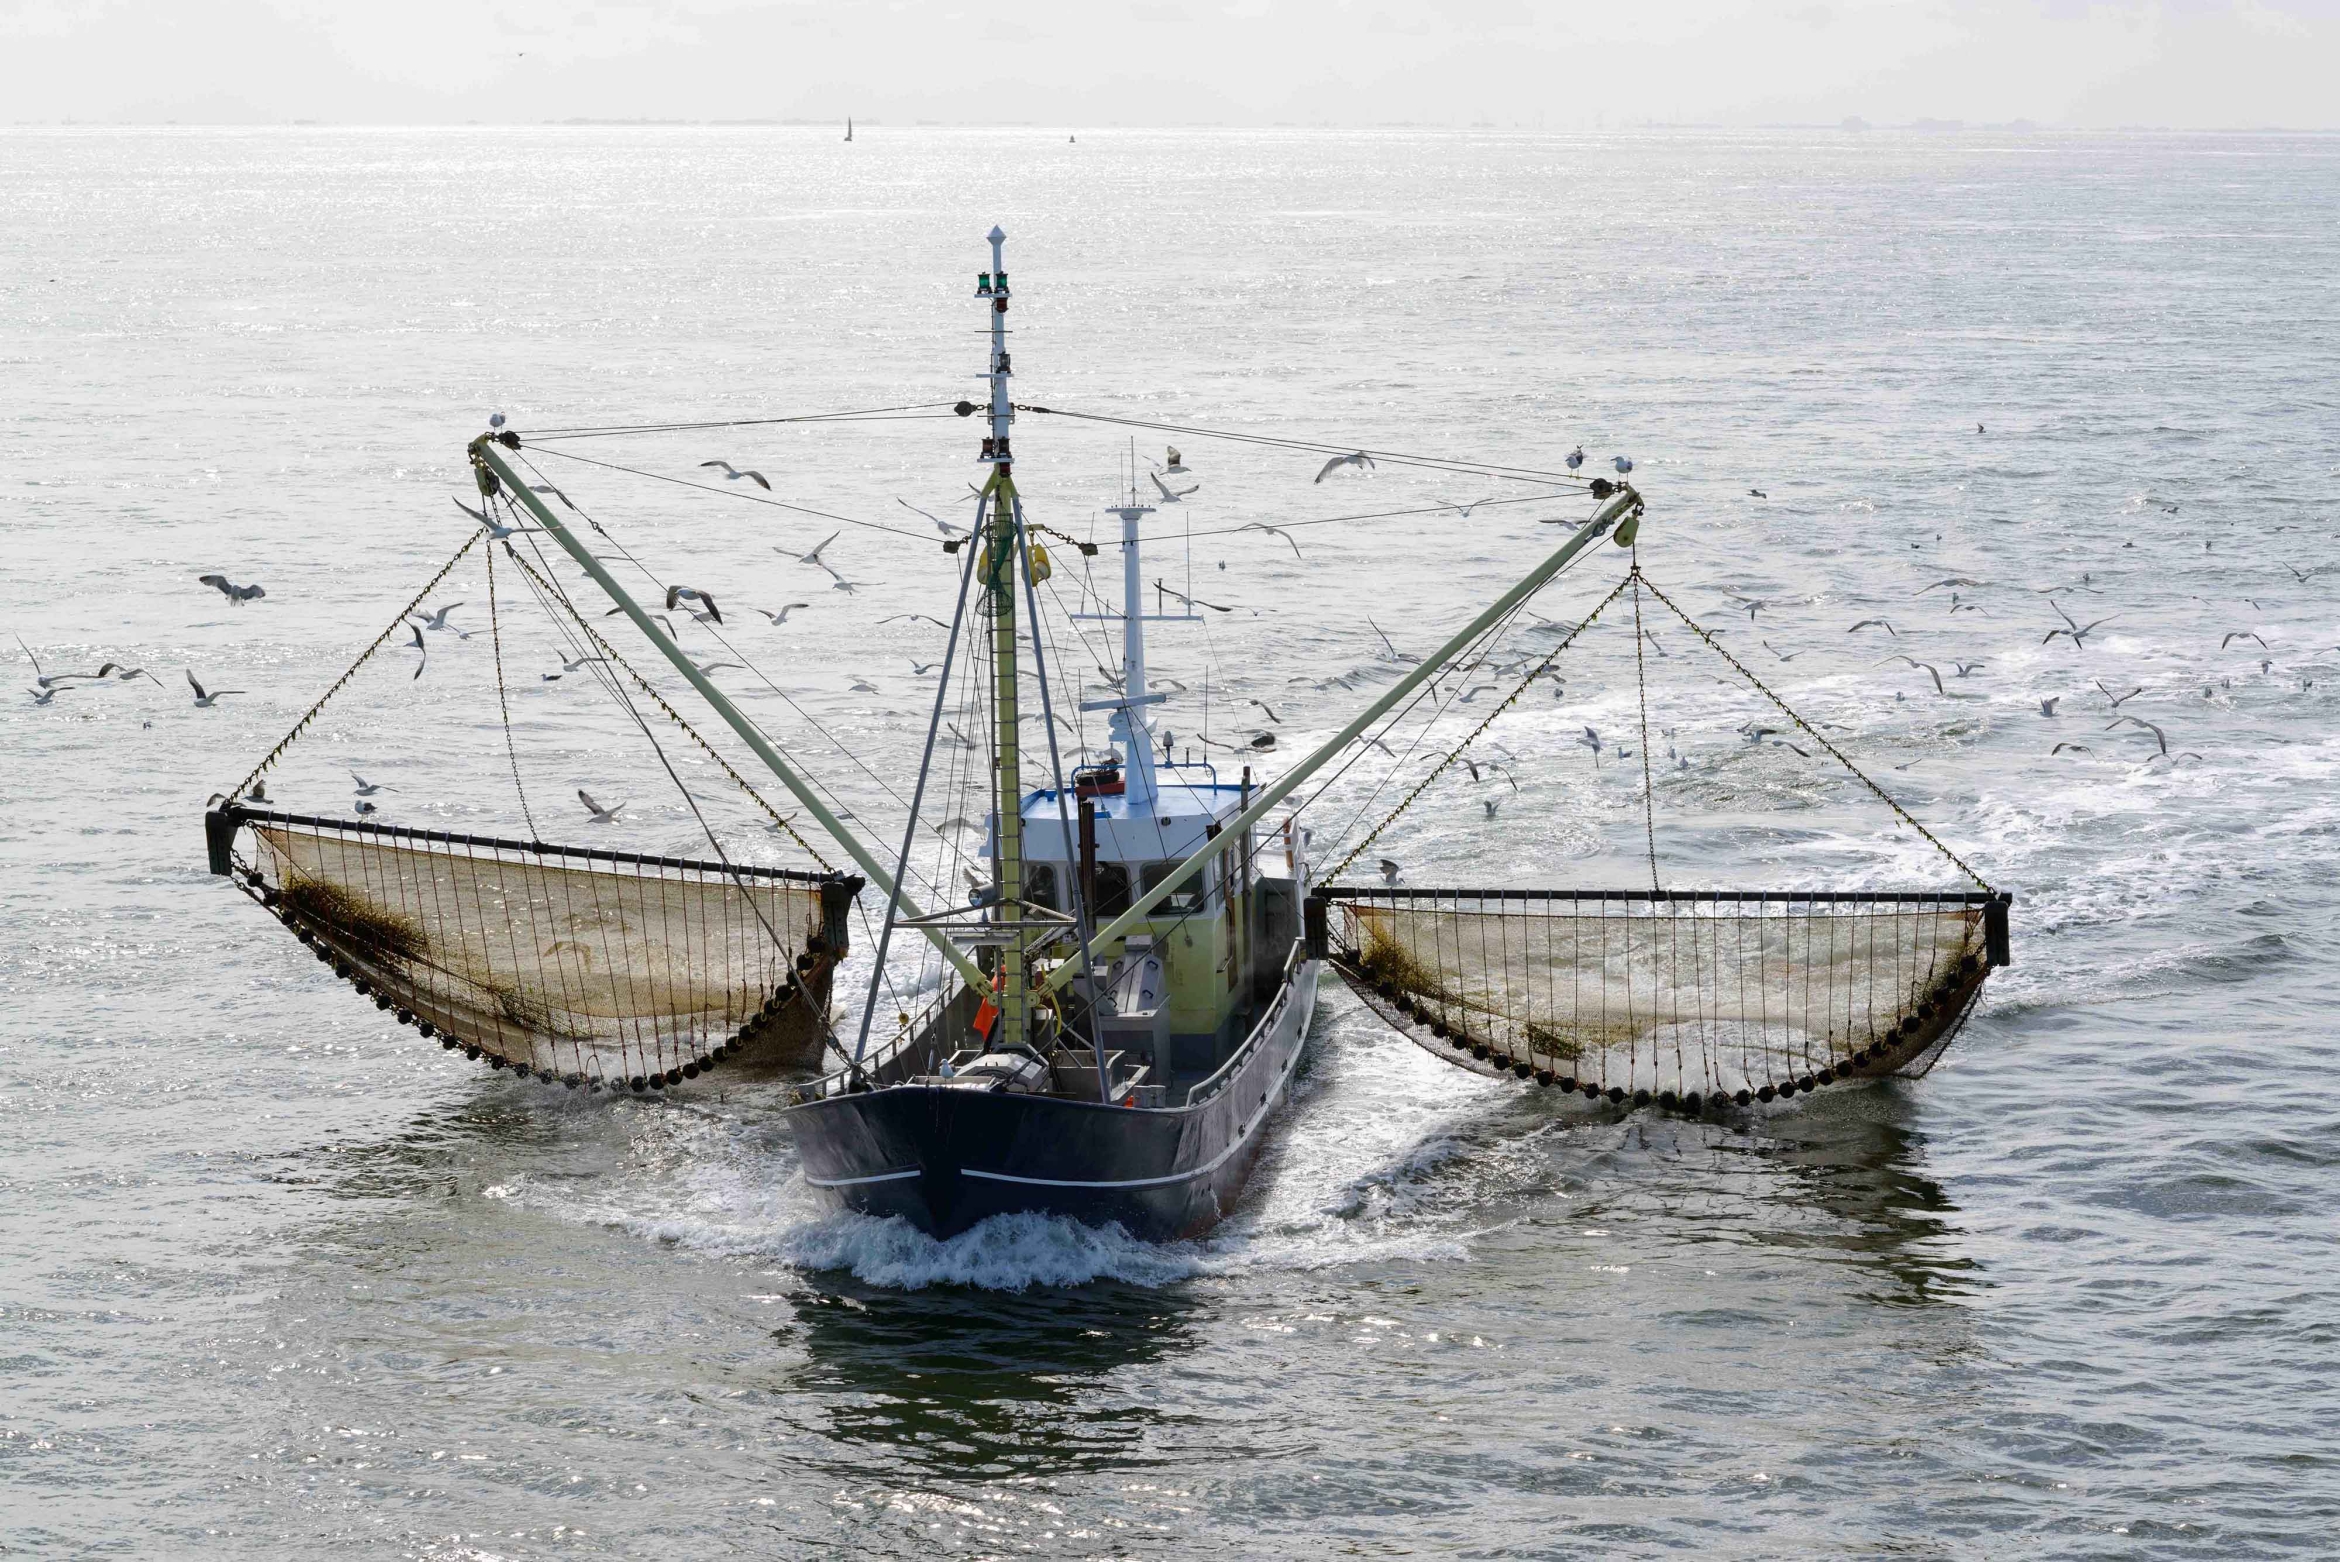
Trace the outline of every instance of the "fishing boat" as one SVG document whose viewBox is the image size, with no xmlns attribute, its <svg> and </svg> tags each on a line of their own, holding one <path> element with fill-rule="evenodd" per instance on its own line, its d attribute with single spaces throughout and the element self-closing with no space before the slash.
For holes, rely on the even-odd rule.
<svg viewBox="0 0 2340 1562">
<path fill-rule="evenodd" d="M 1346 873 L 1614 603 L 1661 605 L 1908 825 L 1924 828 L 1642 574 L 1637 545 L 1646 503 L 1630 483 L 1535 472 L 1549 494 L 1590 504 L 1559 545 L 1428 655 L 1407 660 L 1338 732 L 1271 776 L 1176 750 L 1155 722 L 1147 626 L 1196 622 L 1198 602 L 1155 575 L 1133 465 L 1113 515 L 1119 538 L 1080 542 L 1033 519 L 1015 479 L 1015 421 L 1053 411 L 1013 401 L 1005 235 L 995 227 L 972 297 L 989 322 L 984 399 L 951 409 L 979 423 L 972 517 L 940 543 L 958 587 L 899 845 L 881 848 L 677 640 L 672 611 L 723 621 L 711 594 L 669 584 L 663 604 L 638 598 L 576 523 L 577 504 L 531 464 L 555 436 L 493 427 L 468 445 L 481 527 L 326 696 L 328 700 L 395 635 L 472 547 L 484 548 L 492 614 L 499 555 L 643 730 L 653 705 L 816 862 L 810 869 L 746 864 L 692 802 L 710 848 L 704 858 L 594 850 L 524 838 L 431 831 L 257 804 L 258 784 L 308 730 L 324 701 L 206 814 L 210 861 L 378 1007 L 469 1058 L 569 1088 L 643 1095 L 689 1088 L 715 1068 L 783 1093 L 806 1184 L 837 1207 L 947 1237 L 996 1216 L 1037 1211 L 1167 1240 L 1203 1232 L 1235 1208 L 1305 1055 L 1323 973 L 1336 970 L 1372 1012 L 1442 1060 L 1596 1111 L 1746 1112 L 1834 1085 L 1930 1068 L 2008 955 L 2008 898 L 1927 833 L 1971 889 L 1673 889 L 1660 885 L 1651 820 L 1651 889 L 1427 888 L 1347 880 Z M 1439 676 L 1517 628 L 1524 605 L 1605 541 L 1628 552 L 1629 568 L 1579 625 L 1510 669 L 1518 683 L 1466 732 L 1428 751 L 1429 771 L 1328 870 L 1305 819 L 1311 781 L 1429 710 L 1429 730 L 1457 713 Z M 800 807 L 785 819 L 553 580 L 541 539 L 567 556 Z M 1118 633 L 1118 669 L 1086 699 L 1051 674 L 1040 592 L 1057 568 L 1047 543 L 1118 563 L 1118 592 L 1090 590 L 1081 618 Z M 983 794 L 970 895 L 918 864 L 939 789 Z M 882 904 L 867 990 L 849 1021 L 832 992 L 865 888 Z M 897 941 L 922 948 L 937 977 L 915 1012 L 892 986 Z M 1068 710 L 1104 720 L 1106 743 L 1065 756 Z M 980 741 L 951 720 L 954 687 L 980 703 Z M 853 866 L 832 866 L 793 825 L 805 817 Z M 498 637 L 496 689 L 519 785 Z M 1317 443 L 1330 468 L 1371 454 Z M 1641 800 L 1655 806 L 1644 730 Z"/>
</svg>

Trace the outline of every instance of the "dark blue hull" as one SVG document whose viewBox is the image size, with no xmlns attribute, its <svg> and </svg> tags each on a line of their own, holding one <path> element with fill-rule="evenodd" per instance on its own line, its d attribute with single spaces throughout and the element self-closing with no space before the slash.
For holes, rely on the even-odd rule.
<svg viewBox="0 0 2340 1562">
<path fill-rule="evenodd" d="M 898 1216 L 938 1237 L 949 1237 L 999 1213 L 1043 1212 L 1098 1225 L 1114 1223 L 1143 1238 L 1166 1241 L 1208 1229 L 1233 1208 L 1306 1044 L 1320 965 L 1302 960 L 1236 1055 L 1212 1079 L 1194 1088 L 1192 1105 L 1154 1109 L 902 1083 L 806 1101 L 786 1114 L 800 1146 L 806 1181 L 839 1207 L 875 1216 Z"/>
</svg>

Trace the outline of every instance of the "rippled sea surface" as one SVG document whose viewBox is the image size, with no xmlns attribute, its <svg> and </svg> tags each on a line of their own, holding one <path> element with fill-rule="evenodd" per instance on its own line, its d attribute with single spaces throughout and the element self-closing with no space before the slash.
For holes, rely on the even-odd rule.
<svg viewBox="0 0 2340 1562">
<path fill-rule="evenodd" d="M 2320 138 L 1099 133 L 866 129 L 851 147 L 824 130 L 0 131 L 0 615 L 52 674 L 119 661 L 158 678 L 0 698 L 0 1044 L 13 1110 L 0 1153 L 0 1551 L 41 1556 L 1568 1555 L 2329 1555 L 2340 1503 L 2333 1008 L 2340 1000 L 2339 143 Z M 813 1207 L 769 1091 L 733 1082 L 614 1103 L 496 1077 L 386 1022 L 203 867 L 201 804 L 240 779 L 464 538 L 462 446 L 492 407 L 526 430 L 941 404 L 976 393 L 984 315 L 967 297 L 994 220 L 1009 231 L 1019 399 L 1113 417 L 1552 468 L 1570 447 L 1635 459 L 1648 574 L 2015 902 L 2015 963 L 1929 1078 L 1831 1092 L 1728 1122 L 1589 1112 L 1450 1070 L 1384 1029 L 1329 978 L 1310 1060 L 1242 1209 L 1206 1240 L 1166 1248 L 1043 1221 L 996 1223 L 946 1245 Z M 594 439 L 539 467 L 658 573 L 793 616 L 725 631 L 772 681 L 727 674 L 745 706 L 886 839 L 918 744 L 935 630 L 891 615 L 949 610 L 948 564 L 919 516 L 963 501 L 974 425 L 932 416 Z M 1369 694 L 1313 685 L 1375 665 L 1374 626 L 1421 652 L 1552 546 L 1575 498 L 1235 535 L 1234 528 L 1548 493 L 1388 464 L 1311 483 L 1315 456 L 1178 436 L 1201 491 L 1150 521 L 1170 582 L 1236 610 L 1155 636 L 1170 729 L 1240 744 L 1277 709 L 1275 769 Z M 1659 871 L 1673 885 L 1962 887 L 1957 872 L 1834 769 L 1735 730 L 1769 708 L 1661 616 L 1649 680 Z M 1512 754 L 1517 794 L 1441 781 L 1376 844 L 1419 882 L 1633 885 L 1647 874 L 1635 763 L 1593 763 L 1580 729 L 1638 741 L 1630 636 L 1612 615 L 1488 736 Z M 387 820 L 518 833 L 484 634 L 369 663 L 271 778 L 280 801 L 344 810 L 353 769 L 389 784 Z M 698 827 L 583 683 L 499 572 L 515 749 L 547 836 L 589 839 L 570 792 L 614 788 L 632 807 L 591 840 L 689 852 Z M 1085 538 L 1150 430 L 1031 414 L 1016 439 L 1033 518 Z M 702 459 L 762 469 L 782 502 L 856 521 L 826 554 L 856 593 L 791 560 L 841 523 L 741 501 Z M 1393 801 L 1360 766 L 1311 811 L 1321 852 Z M 1572 623 L 1618 578 L 1607 547 L 1534 604 Z M 696 768 L 711 821 L 777 862 L 736 793 Z M 488 625 L 476 552 L 435 599 Z M 216 569 L 269 593 L 238 608 L 194 579 Z M 241 692 L 195 710 L 183 674 Z"/>
</svg>

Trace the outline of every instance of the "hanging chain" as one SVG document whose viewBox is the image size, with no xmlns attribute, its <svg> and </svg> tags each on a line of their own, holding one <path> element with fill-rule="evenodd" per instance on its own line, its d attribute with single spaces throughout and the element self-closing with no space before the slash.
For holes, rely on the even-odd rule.
<svg viewBox="0 0 2340 1562">
<path fill-rule="evenodd" d="M 259 762 L 230 797 L 243 797 L 274 764 L 359 670 L 390 638 L 422 604 L 471 549 L 486 534 L 483 528 L 474 532 L 447 562 L 302 716 L 276 745 Z"/>
<path fill-rule="evenodd" d="M 506 540 L 507 555 L 542 590 L 548 599 L 558 603 L 598 650 L 625 673 L 644 694 L 717 765 L 760 808 L 824 870 L 834 872 L 834 867 L 793 827 L 792 818 L 782 816 L 673 706 L 604 639 L 557 587 L 543 578 Z"/>
<path fill-rule="evenodd" d="M 1627 578 L 1633 587 L 1637 690 L 1639 706 L 1640 744 L 1644 775 L 1645 833 L 1653 894 L 1662 893 L 1654 840 L 1654 785 L 1652 776 L 1644 646 L 1645 633 L 1642 620 L 1640 584 L 1642 579 L 1636 547 L 1633 551 L 1633 562 Z"/>
<path fill-rule="evenodd" d="M 532 841 L 541 841 L 541 834 L 534 821 L 522 780 L 511 723 L 501 646 L 500 623 L 494 567 L 494 550 L 492 546 L 485 553 L 487 564 L 487 585 L 490 613 L 491 639 L 504 739 L 518 801 Z"/>
<path fill-rule="evenodd" d="M 1794 724 L 1835 759 L 1905 823 L 1933 846 L 1940 854 L 1987 892 L 1998 894 L 1995 888 L 1854 764 L 1827 737 L 1809 724 L 1652 582 L 1648 584 L 1651 594 L 1675 613 L 1699 640 L 1729 664 L 1744 680 L 1771 701 Z"/>
<path fill-rule="evenodd" d="M 1461 755 L 1546 672 L 1575 639 L 1597 622 L 1601 613 L 1624 592 L 1633 579 L 1631 572 L 1578 624 L 1570 630 L 1527 677 L 1451 750 L 1439 759 L 1425 776 L 1325 877 L 1325 883 L 1335 881 L 1409 808 L 1435 780 L 1460 759 Z"/>
</svg>

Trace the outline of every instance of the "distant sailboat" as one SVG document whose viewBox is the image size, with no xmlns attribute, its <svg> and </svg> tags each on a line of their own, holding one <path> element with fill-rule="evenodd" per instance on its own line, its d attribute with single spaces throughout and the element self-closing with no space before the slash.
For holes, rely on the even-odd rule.
<svg viewBox="0 0 2340 1562">
<path fill-rule="evenodd" d="M 844 139 L 848 144 L 854 140 L 853 130 L 853 121 L 849 115 L 846 127 Z"/>
</svg>

